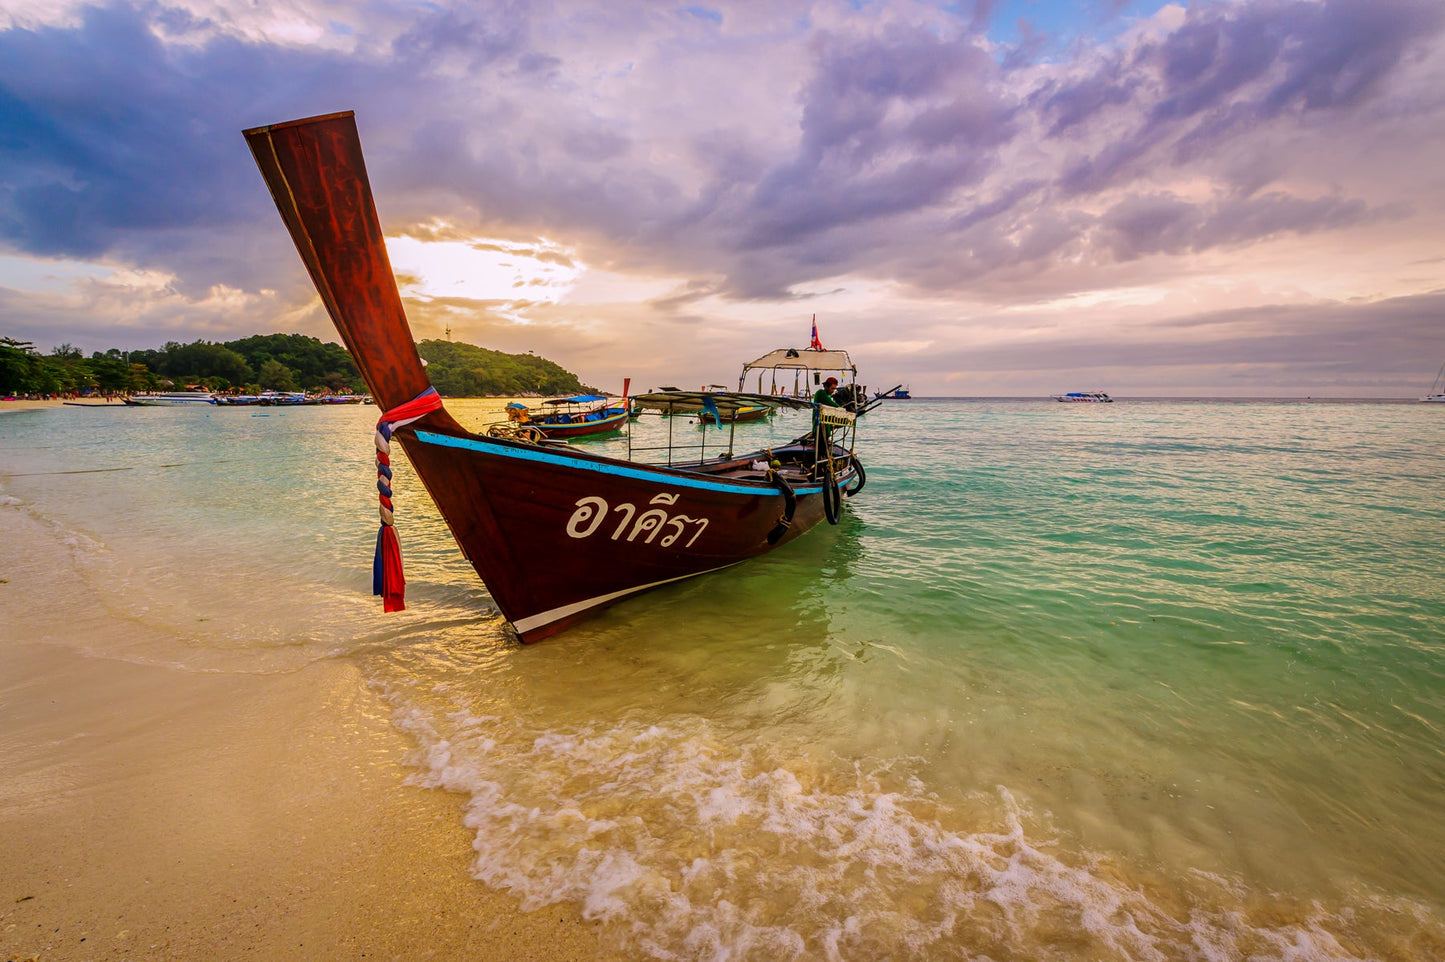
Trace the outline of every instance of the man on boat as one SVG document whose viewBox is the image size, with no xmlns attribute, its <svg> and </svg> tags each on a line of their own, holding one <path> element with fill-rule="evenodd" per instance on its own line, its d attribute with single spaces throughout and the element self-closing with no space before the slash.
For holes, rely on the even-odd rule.
<svg viewBox="0 0 1445 962">
<path fill-rule="evenodd" d="M 814 424 L 815 430 L 821 428 L 821 440 L 831 441 L 832 428 L 826 425 L 822 425 L 819 413 L 824 406 L 841 407 L 833 395 L 838 385 L 838 378 L 829 375 L 814 395 L 814 402 L 818 409 L 814 414 Z"/>
</svg>

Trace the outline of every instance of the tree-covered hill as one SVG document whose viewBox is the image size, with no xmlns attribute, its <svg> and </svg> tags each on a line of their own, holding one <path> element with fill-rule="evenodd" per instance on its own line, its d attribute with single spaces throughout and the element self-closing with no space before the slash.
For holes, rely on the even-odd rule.
<svg viewBox="0 0 1445 962">
<path fill-rule="evenodd" d="M 439 340 L 423 340 L 418 345 L 418 351 L 427 362 L 427 373 L 432 383 L 443 396 L 513 396 L 533 393 L 546 395 L 576 393 L 587 389 L 575 375 L 549 360 L 530 354 L 509 354 L 464 343 Z"/>
<path fill-rule="evenodd" d="M 31 343 L 0 336 L 0 395 L 49 395 L 98 392 L 117 394 L 195 385 L 211 390 L 256 393 L 264 389 L 343 393 L 361 392 L 366 389 L 350 356 L 341 345 L 300 334 L 262 334 L 222 343 L 200 340 L 189 343 L 169 342 L 159 349 L 124 352 L 117 349 L 93 353 L 89 358 L 68 343 L 40 355 Z M 513 355 L 457 342 L 430 340 L 418 345 L 433 383 L 444 396 L 512 395 L 529 393 L 560 394 L 585 390 L 576 376 L 552 362 L 531 354 Z"/>
</svg>

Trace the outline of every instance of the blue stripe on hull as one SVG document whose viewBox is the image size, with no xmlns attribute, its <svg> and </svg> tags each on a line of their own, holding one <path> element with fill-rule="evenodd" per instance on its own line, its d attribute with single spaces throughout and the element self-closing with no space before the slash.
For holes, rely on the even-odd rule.
<svg viewBox="0 0 1445 962">
<path fill-rule="evenodd" d="M 657 471 L 613 461 L 595 461 L 561 455 L 540 448 L 516 447 L 485 440 L 458 437 L 417 430 L 416 437 L 423 442 L 440 446 L 476 451 L 480 453 L 630 479 L 737 495 L 772 498 L 778 495 L 778 489 L 768 482 L 756 481 L 724 481 L 686 473 Z M 794 487 L 796 495 L 821 494 L 821 484 Z"/>
</svg>

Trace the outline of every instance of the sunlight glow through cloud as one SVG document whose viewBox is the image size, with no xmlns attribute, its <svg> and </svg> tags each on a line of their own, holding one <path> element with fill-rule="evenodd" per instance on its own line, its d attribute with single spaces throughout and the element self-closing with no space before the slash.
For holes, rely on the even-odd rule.
<svg viewBox="0 0 1445 962">
<path fill-rule="evenodd" d="M 408 236 L 387 239 L 387 250 L 404 296 L 421 299 L 450 298 L 502 303 L 497 312 L 524 321 L 519 310 L 528 305 L 558 303 L 568 295 L 587 272 L 585 265 L 577 261 L 561 246 L 544 241 L 536 244 L 519 244 L 493 239 L 427 241 Z"/>
</svg>

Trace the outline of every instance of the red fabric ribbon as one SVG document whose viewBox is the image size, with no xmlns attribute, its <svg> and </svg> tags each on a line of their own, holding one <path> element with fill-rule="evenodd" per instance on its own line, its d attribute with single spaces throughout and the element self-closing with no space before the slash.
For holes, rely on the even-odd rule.
<svg viewBox="0 0 1445 962">
<path fill-rule="evenodd" d="M 415 398 L 385 412 L 378 421 L 378 428 L 383 423 L 413 420 L 431 412 L 442 408 L 443 404 L 441 398 L 434 388 L 429 389 Z"/>
<path fill-rule="evenodd" d="M 405 609 L 405 581 L 399 543 L 393 525 L 382 525 L 378 534 L 378 550 L 381 560 L 382 584 L 381 594 L 385 612 L 401 611 Z"/>
</svg>

